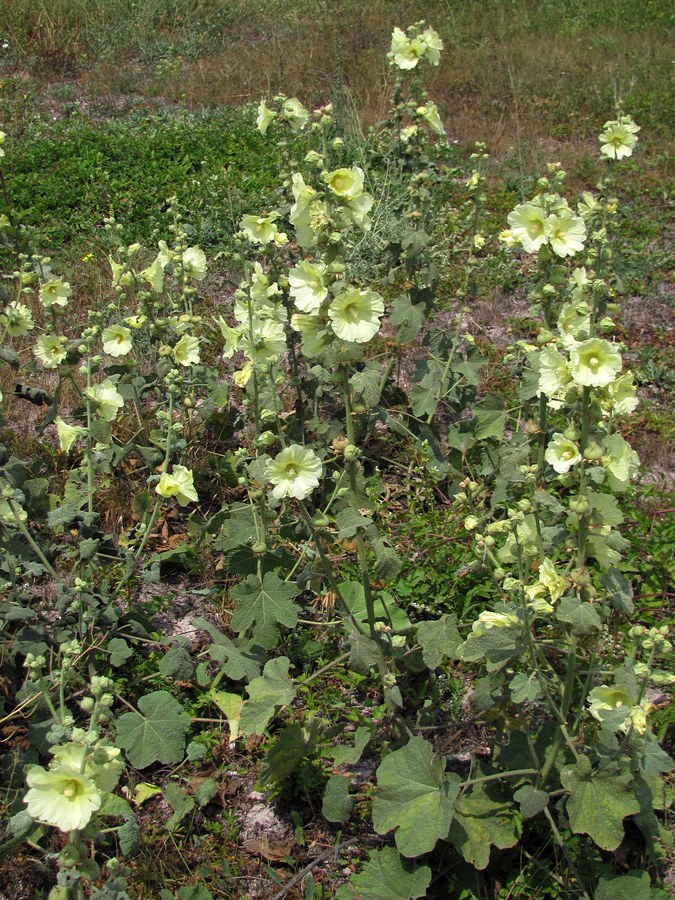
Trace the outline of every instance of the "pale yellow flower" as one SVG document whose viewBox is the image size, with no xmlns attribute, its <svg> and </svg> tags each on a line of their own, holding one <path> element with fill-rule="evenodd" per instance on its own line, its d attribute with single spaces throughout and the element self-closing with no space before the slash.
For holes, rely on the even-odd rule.
<svg viewBox="0 0 675 900">
<path fill-rule="evenodd" d="M 156 487 L 156 492 L 161 496 L 165 498 L 170 498 L 175 497 L 180 506 L 185 506 L 191 502 L 198 502 L 198 495 L 194 486 L 194 477 L 193 472 L 181 465 L 175 465 L 172 469 L 172 474 L 164 473 L 161 477 Z"/>
<path fill-rule="evenodd" d="M 267 463 L 266 472 L 267 480 L 273 484 L 272 496 L 278 499 L 286 497 L 293 497 L 300 500 L 305 499 L 319 484 L 323 469 L 320 458 L 310 449 L 304 448 L 298 445 L 291 445 L 279 453 L 277 457 Z"/>
<path fill-rule="evenodd" d="M 132 348 L 131 332 L 129 328 L 115 323 L 104 330 L 102 336 L 104 352 L 113 357 L 119 357 L 128 354 Z"/>
<path fill-rule="evenodd" d="M 358 343 L 365 343 L 371 340 L 379 330 L 381 317 L 384 313 L 384 304 L 382 298 L 378 293 L 368 290 L 359 290 L 356 286 L 342 291 L 332 302 L 328 311 L 332 329 L 339 338 L 343 340 Z"/>
<path fill-rule="evenodd" d="M 72 293 L 70 284 L 58 278 L 47 281 L 40 287 L 40 300 L 45 308 L 50 308 L 54 306 L 64 307 L 68 304 L 68 300 Z"/>
<path fill-rule="evenodd" d="M 66 338 L 56 335 L 41 335 L 37 340 L 36 344 L 33 349 L 33 353 L 45 368 L 55 368 L 65 360 L 67 354 L 66 347 Z"/>
<path fill-rule="evenodd" d="M 23 799 L 29 815 L 36 820 L 58 828 L 62 831 L 69 832 L 83 829 L 89 822 L 94 812 L 100 808 L 102 797 L 93 780 L 72 767 L 57 767 L 48 771 L 37 765 L 28 770 L 26 780 L 30 789 Z"/>
<path fill-rule="evenodd" d="M 278 114 L 268 108 L 264 99 L 259 103 L 256 120 L 256 125 L 261 134 L 264 136 L 269 126 L 276 116 Z"/>
</svg>

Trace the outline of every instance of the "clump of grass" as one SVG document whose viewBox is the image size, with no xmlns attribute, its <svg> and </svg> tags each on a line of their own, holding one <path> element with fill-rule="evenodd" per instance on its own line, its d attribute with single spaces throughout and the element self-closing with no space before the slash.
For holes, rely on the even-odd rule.
<svg viewBox="0 0 675 900">
<path fill-rule="evenodd" d="M 101 227 L 103 217 L 113 211 L 130 241 L 149 241 L 156 229 L 164 233 L 170 221 L 165 201 L 174 194 L 189 211 L 196 238 L 205 246 L 226 242 L 235 229 L 242 213 L 265 205 L 273 189 L 275 168 L 274 149 L 260 137 L 247 111 L 220 110 L 197 115 L 188 114 L 130 118 L 97 125 L 83 119 L 60 122 L 29 136 L 13 147 L 7 175 L 13 207 L 25 210 L 24 223 L 36 227 L 38 244 L 47 248 L 65 247 L 74 257 Z"/>
</svg>

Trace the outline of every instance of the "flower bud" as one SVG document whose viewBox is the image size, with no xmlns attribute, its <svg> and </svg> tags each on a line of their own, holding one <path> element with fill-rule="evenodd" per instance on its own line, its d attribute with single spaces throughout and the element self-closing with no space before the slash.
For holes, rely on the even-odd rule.
<svg viewBox="0 0 675 900">
<path fill-rule="evenodd" d="M 577 513 L 579 515 L 583 515 L 587 513 L 591 506 L 585 496 L 578 496 L 570 499 L 569 504 L 570 511 Z"/>
<path fill-rule="evenodd" d="M 594 441 L 591 441 L 583 452 L 584 458 L 591 461 L 596 461 L 602 459 L 603 451 L 599 444 Z"/>
<path fill-rule="evenodd" d="M 470 515 L 465 518 L 464 522 L 464 526 L 467 531 L 472 531 L 476 529 L 478 525 L 479 521 L 476 516 Z"/>
<path fill-rule="evenodd" d="M 352 444 L 347 444 L 344 449 L 344 458 L 351 461 L 359 459 L 360 452 L 359 448 Z"/>
</svg>

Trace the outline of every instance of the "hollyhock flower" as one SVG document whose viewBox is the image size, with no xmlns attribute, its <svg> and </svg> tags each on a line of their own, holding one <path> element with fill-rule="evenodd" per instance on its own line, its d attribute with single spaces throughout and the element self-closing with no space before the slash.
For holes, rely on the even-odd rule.
<svg viewBox="0 0 675 900">
<path fill-rule="evenodd" d="M 40 287 L 40 300 L 44 307 L 48 309 L 55 306 L 64 307 L 68 304 L 68 300 L 72 293 L 70 284 L 58 278 L 47 281 Z"/>
<path fill-rule="evenodd" d="M 572 348 L 570 352 L 570 373 L 575 383 L 585 386 L 604 387 L 610 384 L 621 370 L 622 362 L 620 353 L 605 339 L 592 338 L 581 343 Z"/>
<path fill-rule="evenodd" d="M 82 435 L 86 434 L 86 430 L 82 427 L 68 425 L 59 415 L 55 420 L 60 448 L 64 453 L 68 453 L 77 439 Z"/>
<path fill-rule="evenodd" d="M 38 821 L 54 826 L 65 832 L 83 829 L 89 822 L 94 812 L 101 807 L 101 795 L 93 780 L 73 767 L 58 767 L 48 770 L 36 765 L 28 770 L 26 781 L 30 789 L 24 798 L 29 815 Z"/>
<path fill-rule="evenodd" d="M 230 359 L 238 349 L 241 335 L 239 329 L 230 327 L 221 316 L 217 322 L 225 342 L 225 348 L 222 355 L 226 359 Z"/>
<path fill-rule="evenodd" d="M 193 336 L 183 335 L 176 345 L 173 348 L 172 354 L 176 363 L 185 367 L 189 367 L 198 364 L 200 360 L 200 347 L 198 338 Z"/>
<path fill-rule="evenodd" d="M 128 354 L 132 348 L 131 332 L 129 328 L 123 326 L 115 323 L 104 330 L 102 336 L 104 352 L 113 357 L 119 357 Z"/>
<path fill-rule="evenodd" d="M 33 353 L 45 368 L 55 368 L 65 360 L 67 353 L 65 346 L 66 340 L 64 337 L 56 335 L 41 335 L 37 340 L 36 344 L 33 349 Z"/>
<path fill-rule="evenodd" d="M 260 319 L 253 317 L 249 327 L 241 335 L 239 343 L 241 348 L 251 361 L 262 363 L 274 361 L 286 348 L 286 337 L 283 325 L 270 319 Z"/>
<path fill-rule="evenodd" d="M 292 497 L 303 501 L 319 484 L 323 469 L 321 461 L 317 455 L 311 450 L 298 445 L 291 445 L 280 452 L 275 459 L 268 462 L 266 468 L 266 479 L 273 484 L 272 496 L 277 499 Z"/>
<path fill-rule="evenodd" d="M 626 691 L 622 688 L 618 686 L 611 686 L 601 685 L 592 689 L 589 693 L 587 699 L 590 714 L 599 721 L 603 721 L 603 712 L 613 711 L 622 707 L 626 707 L 626 714 L 632 705 L 632 701 Z"/>
<path fill-rule="evenodd" d="M 316 357 L 323 351 L 331 339 L 332 335 L 322 323 L 321 319 L 317 316 L 312 314 L 294 314 L 291 319 L 291 328 L 295 331 L 301 334 L 302 353 L 307 357 Z"/>
<path fill-rule="evenodd" d="M 573 215 L 569 210 L 565 210 L 560 214 L 549 215 L 546 223 L 548 240 L 554 253 L 559 257 L 571 256 L 583 249 L 583 245 L 586 238 L 586 228 L 583 219 Z"/>
<path fill-rule="evenodd" d="M 367 215 L 374 203 L 373 197 L 364 191 L 359 197 L 345 202 L 340 211 L 342 217 L 346 226 L 352 222 L 360 227 L 365 231 L 370 230 L 370 221 Z"/>
<path fill-rule="evenodd" d="M 601 209 L 601 205 L 595 197 L 591 193 L 586 191 L 581 193 L 581 199 L 577 206 L 577 210 L 579 214 L 584 220 L 588 220 L 594 217 Z"/>
<path fill-rule="evenodd" d="M 7 334 L 12 337 L 26 336 L 30 330 L 33 330 L 34 324 L 31 310 L 23 304 L 17 301 L 11 301 L 5 308 L 0 317 L 0 322 L 5 326 Z"/>
<path fill-rule="evenodd" d="M 151 265 L 139 273 L 140 277 L 149 283 L 153 291 L 157 293 L 161 293 L 163 289 L 164 279 L 164 268 L 167 264 L 167 262 L 162 263 L 162 259 L 158 255 Z"/>
<path fill-rule="evenodd" d="M 189 247 L 182 253 L 182 263 L 184 273 L 189 277 L 201 280 L 205 278 L 207 270 L 207 262 L 206 257 L 203 251 L 196 247 Z"/>
<path fill-rule="evenodd" d="M 193 472 L 181 465 L 174 465 L 171 474 L 167 473 L 162 474 L 156 488 L 156 492 L 161 496 L 165 498 L 170 498 L 175 497 L 180 506 L 185 506 L 191 502 L 198 502 L 198 496 L 194 486 L 194 477 Z"/>
<path fill-rule="evenodd" d="M 400 140 L 404 143 L 408 143 L 411 139 L 417 135 L 418 131 L 418 126 L 414 125 L 410 125 L 401 129 L 400 134 Z"/>
<path fill-rule="evenodd" d="M 626 372 L 607 386 L 606 391 L 613 411 L 619 415 L 628 415 L 636 409 L 639 403 L 635 386 L 633 380 L 633 376 L 632 372 Z"/>
<path fill-rule="evenodd" d="M 562 433 L 554 433 L 553 440 L 549 443 L 545 453 L 545 459 L 554 469 L 559 474 L 566 474 L 572 466 L 580 462 L 582 457 L 577 444 L 573 441 L 566 439 Z"/>
<path fill-rule="evenodd" d="M 241 220 L 240 225 L 241 231 L 251 242 L 259 244 L 273 243 L 278 232 L 275 223 L 278 216 L 278 212 L 274 212 L 266 217 L 251 215 L 244 215 Z"/>
<path fill-rule="evenodd" d="M 418 107 L 416 111 L 418 115 L 422 118 L 439 134 L 443 135 L 445 134 L 445 130 L 439 114 L 438 108 L 434 102 L 428 102 L 423 106 Z"/>
<path fill-rule="evenodd" d="M 564 577 L 558 574 L 552 561 L 545 557 L 539 568 L 538 573 L 539 581 L 548 591 L 553 602 L 555 602 L 561 598 L 567 590 L 569 586 L 568 580 Z"/>
<path fill-rule="evenodd" d="M 331 191 L 336 195 L 346 201 L 355 200 L 363 194 L 364 190 L 364 173 L 362 169 L 356 165 L 350 168 L 342 168 L 329 172 L 324 172 L 322 176 Z"/>
<path fill-rule="evenodd" d="M 317 210 L 322 210 L 324 206 L 316 201 L 317 195 L 316 190 L 305 183 L 301 174 L 295 173 L 292 177 L 292 192 L 295 201 L 290 210 L 289 220 L 295 229 L 297 241 L 301 247 L 306 248 L 311 247 L 316 241 L 315 228 L 319 224 L 316 220 Z"/>
<path fill-rule="evenodd" d="M 306 108 L 300 102 L 297 98 L 291 98 L 284 101 L 282 108 L 284 114 L 292 130 L 296 132 L 301 130 L 306 126 L 309 121 L 309 114 Z"/>
<path fill-rule="evenodd" d="M 516 206 L 508 216 L 507 220 L 510 227 L 510 232 L 512 240 L 518 241 L 526 252 L 535 253 L 546 243 L 548 237 L 546 212 L 542 207 L 530 202 Z"/>
<path fill-rule="evenodd" d="M 587 305 L 583 302 L 578 304 L 574 303 L 565 303 L 562 307 L 558 316 L 557 327 L 563 347 L 568 350 L 587 336 L 590 329 L 590 316 Z"/>
<path fill-rule="evenodd" d="M 268 128 L 271 123 L 278 114 L 268 108 L 264 99 L 259 103 L 256 120 L 256 125 L 261 134 L 264 136 Z"/>
<path fill-rule="evenodd" d="M 120 750 L 114 747 L 103 745 L 96 747 L 93 751 L 73 742 L 70 742 L 50 749 L 53 757 L 50 767 L 69 768 L 82 773 L 92 780 L 100 791 L 107 792 L 114 790 L 125 767 Z"/>
<path fill-rule="evenodd" d="M 300 261 L 298 265 L 290 270 L 289 275 L 290 294 L 299 310 L 306 313 L 317 312 L 329 292 L 323 280 L 326 268 L 322 263 L 313 263 L 306 261 Z"/>
<path fill-rule="evenodd" d="M 601 153 L 609 159 L 617 160 L 631 156 L 638 141 L 636 134 L 640 129 L 634 122 L 630 116 L 620 116 L 617 120 L 605 122 L 603 133 L 598 138 L 601 144 Z"/>
<path fill-rule="evenodd" d="M 444 47 L 442 40 L 436 31 L 432 27 L 428 27 L 419 35 L 418 39 L 424 46 L 424 58 L 428 61 L 430 65 L 435 66 L 439 65 L 440 53 Z"/>
<path fill-rule="evenodd" d="M 550 397 L 554 397 L 564 391 L 571 382 L 571 376 L 569 370 L 567 359 L 552 347 L 539 352 L 539 372 L 538 391 Z"/>
<path fill-rule="evenodd" d="M 408 70 L 416 67 L 420 59 L 422 59 L 426 50 L 426 45 L 421 39 L 409 39 L 400 28 L 395 27 L 392 34 L 391 43 L 391 47 L 388 57 L 393 64 L 401 69 Z"/>
<path fill-rule="evenodd" d="M 502 613 L 485 610 L 479 616 L 472 624 L 472 630 L 476 635 L 480 635 L 493 628 L 502 629 L 522 628 L 522 624 L 518 616 L 512 613 Z"/>
<path fill-rule="evenodd" d="M 381 317 L 384 313 L 384 304 L 381 296 L 375 292 L 367 290 L 360 290 L 354 287 L 346 289 L 335 298 L 331 304 L 328 313 L 331 322 L 331 326 L 336 335 L 343 340 L 358 343 L 365 343 L 372 339 L 379 330 Z"/>
<path fill-rule="evenodd" d="M 606 471 L 608 483 L 611 489 L 616 492 L 621 492 L 627 490 L 631 480 L 637 472 L 639 464 L 639 456 L 626 441 L 618 433 L 607 437 L 604 443 L 604 454 L 602 458 L 602 463 Z"/>
<path fill-rule="evenodd" d="M 260 310 L 272 308 L 277 305 L 269 302 L 270 299 L 281 293 L 276 282 L 271 284 L 260 263 L 256 261 L 254 264 L 254 269 L 251 275 L 250 295 L 256 309 L 256 313 L 260 315 Z"/>
<path fill-rule="evenodd" d="M 108 379 L 85 390 L 85 395 L 94 401 L 96 413 L 106 421 L 111 422 L 115 420 L 118 412 L 124 405 L 124 400 L 121 394 L 117 390 L 113 382 Z"/>
</svg>

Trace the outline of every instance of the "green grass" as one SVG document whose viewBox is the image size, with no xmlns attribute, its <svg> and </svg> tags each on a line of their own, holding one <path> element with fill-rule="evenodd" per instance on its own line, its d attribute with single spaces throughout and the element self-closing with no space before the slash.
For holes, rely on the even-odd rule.
<svg viewBox="0 0 675 900">
<path fill-rule="evenodd" d="M 97 124 L 81 119 L 62 121 L 28 134 L 8 153 L 6 173 L 12 205 L 22 212 L 22 222 L 37 229 L 38 244 L 51 250 L 57 248 L 78 254 L 101 230 L 103 217 L 113 213 L 124 228 L 125 241 L 149 241 L 157 229 L 165 236 L 169 221 L 166 202 L 174 193 L 187 212 L 197 241 L 206 246 L 221 245 L 236 228 L 241 213 L 262 208 L 274 189 L 275 160 L 273 148 L 260 137 L 249 115 L 237 110 L 219 110 L 196 115 L 186 114 L 130 117 L 126 120 Z"/>
</svg>

